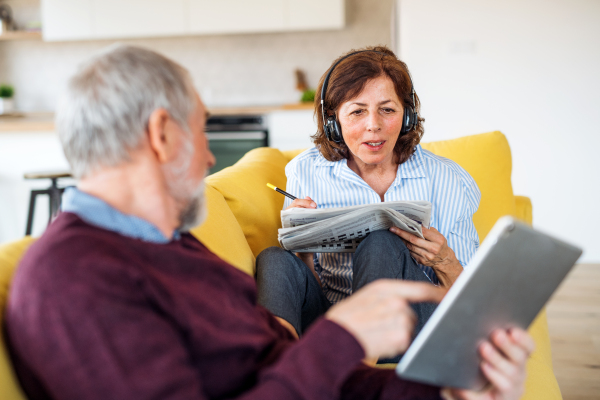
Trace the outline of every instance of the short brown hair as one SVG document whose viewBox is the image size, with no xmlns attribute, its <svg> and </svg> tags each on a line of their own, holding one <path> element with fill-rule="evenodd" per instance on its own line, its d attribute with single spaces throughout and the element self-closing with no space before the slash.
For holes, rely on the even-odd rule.
<svg viewBox="0 0 600 400">
<path fill-rule="evenodd" d="M 399 60 L 391 50 L 384 46 L 376 46 L 351 51 L 341 56 L 333 62 L 332 66 L 344 57 L 355 52 L 364 51 L 343 60 L 335 67 L 329 79 L 324 103 L 326 116 L 335 114 L 341 104 L 360 94 L 368 81 L 383 76 L 390 78 L 394 85 L 396 93 L 404 108 L 414 106 L 411 94 L 412 85 L 409 73 L 405 63 Z M 323 114 L 321 108 L 321 89 L 325 78 L 331 67 L 330 67 L 321 78 L 315 96 L 315 116 L 317 120 L 318 131 L 312 137 L 313 141 L 325 158 L 330 161 L 338 161 L 345 158 L 349 158 L 350 152 L 344 141 L 338 143 L 328 140 L 323 130 Z M 400 164 L 404 163 L 413 154 L 415 146 L 419 144 L 424 132 L 423 123 L 424 119 L 419 117 L 418 122 L 415 128 L 399 137 L 394 148 L 395 160 Z M 415 103 L 414 108 L 415 113 L 420 110 L 420 102 L 418 97 L 415 93 L 414 99 Z"/>
</svg>

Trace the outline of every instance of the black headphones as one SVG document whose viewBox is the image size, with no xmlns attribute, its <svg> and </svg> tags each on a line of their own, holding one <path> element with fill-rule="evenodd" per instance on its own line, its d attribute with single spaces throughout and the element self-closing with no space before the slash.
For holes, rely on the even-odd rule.
<svg viewBox="0 0 600 400">
<path fill-rule="evenodd" d="M 327 120 L 325 117 L 324 101 L 329 79 L 331 74 L 336 66 L 343 60 L 353 55 L 364 52 L 373 52 L 388 56 L 389 54 L 374 50 L 363 50 L 348 54 L 340 59 L 331 67 L 326 76 L 323 83 L 321 93 L 321 101 L 323 120 L 323 130 L 328 140 L 338 143 L 342 143 L 342 134 L 341 127 L 335 116 L 327 116 Z M 418 123 L 418 113 L 414 111 L 415 107 L 415 93 L 413 84 L 409 72 L 409 78 L 411 85 L 412 107 L 408 106 L 404 108 L 403 122 L 400 134 L 401 135 L 405 134 L 415 129 Z"/>
</svg>

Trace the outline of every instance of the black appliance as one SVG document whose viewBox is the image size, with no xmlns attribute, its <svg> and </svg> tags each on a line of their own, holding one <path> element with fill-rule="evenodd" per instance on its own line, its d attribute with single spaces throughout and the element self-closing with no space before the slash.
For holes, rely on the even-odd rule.
<svg viewBox="0 0 600 400">
<path fill-rule="evenodd" d="M 206 133 L 209 140 L 210 149 L 216 158 L 216 164 L 209 172 L 214 173 L 234 164 L 245 154 L 249 151 L 255 148 L 268 146 L 269 142 L 267 118 L 262 115 L 215 115 L 209 117 L 206 126 Z"/>
</svg>

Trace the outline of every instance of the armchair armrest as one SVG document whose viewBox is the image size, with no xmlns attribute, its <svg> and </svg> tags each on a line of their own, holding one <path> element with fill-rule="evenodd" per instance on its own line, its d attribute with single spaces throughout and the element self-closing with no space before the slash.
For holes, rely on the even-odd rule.
<svg viewBox="0 0 600 400">
<path fill-rule="evenodd" d="M 515 196 L 516 212 L 515 217 L 531 225 L 532 223 L 532 203 L 529 197 L 521 196 Z"/>
</svg>

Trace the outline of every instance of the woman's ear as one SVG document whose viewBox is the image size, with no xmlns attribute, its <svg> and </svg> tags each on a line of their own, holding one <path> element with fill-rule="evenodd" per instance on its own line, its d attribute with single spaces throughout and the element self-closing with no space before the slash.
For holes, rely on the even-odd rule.
<svg viewBox="0 0 600 400">
<path fill-rule="evenodd" d="M 171 161 L 176 154 L 178 139 L 176 130 L 173 128 L 177 126 L 172 120 L 167 110 L 163 108 L 158 108 L 152 112 L 148 121 L 148 127 L 147 131 L 149 143 L 152 150 L 156 156 L 159 163 L 165 163 Z"/>
</svg>

